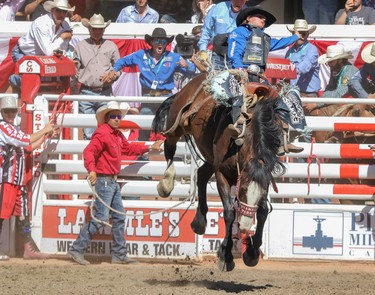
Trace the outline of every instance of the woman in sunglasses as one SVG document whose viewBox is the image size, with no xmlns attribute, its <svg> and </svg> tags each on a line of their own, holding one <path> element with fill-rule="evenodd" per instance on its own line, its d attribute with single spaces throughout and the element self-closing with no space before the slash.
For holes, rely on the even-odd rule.
<svg viewBox="0 0 375 295">
<path fill-rule="evenodd" d="M 175 36 L 167 37 L 166 31 L 162 28 L 155 28 L 151 36 L 147 34 L 145 36 L 145 42 L 152 47 L 146 50 L 142 49 L 135 52 L 127 56 L 120 58 L 113 66 L 113 71 L 107 72 L 103 79 L 105 81 L 111 82 L 119 77 L 124 67 L 138 66 L 140 73 L 140 83 L 142 87 L 142 96 L 167 96 L 171 95 L 174 88 L 174 73 L 177 71 L 183 74 L 194 74 L 196 69 L 194 64 L 184 59 L 178 54 L 165 49 L 173 40 Z M 154 114 L 159 104 L 151 103 L 141 107 L 141 114 L 146 115 L 150 115 Z M 149 140 L 149 132 L 142 131 L 140 134 L 140 140 Z"/>
</svg>

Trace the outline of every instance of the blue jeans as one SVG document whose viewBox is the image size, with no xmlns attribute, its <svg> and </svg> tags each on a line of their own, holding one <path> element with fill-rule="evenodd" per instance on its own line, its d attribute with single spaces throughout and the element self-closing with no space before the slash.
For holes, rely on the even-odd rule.
<svg viewBox="0 0 375 295">
<path fill-rule="evenodd" d="M 96 207 L 94 215 L 97 219 L 108 222 L 110 213 L 112 217 L 112 234 L 113 238 L 112 251 L 112 259 L 119 260 L 123 260 L 127 255 L 125 243 L 125 216 L 109 210 L 101 201 L 95 199 L 95 205 Z M 115 210 L 122 212 L 125 212 L 122 204 L 122 200 L 120 191 L 120 187 L 114 178 L 106 177 L 98 177 L 95 187 L 97 194 L 103 199 L 106 204 Z M 97 233 L 102 226 L 103 225 L 92 219 L 82 228 L 78 237 L 72 246 L 71 251 L 79 253 L 83 255 L 85 251 L 89 246 L 93 235 Z"/>
<path fill-rule="evenodd" d="M 26 55 L 22 52 L 21 51 L 18 45 L 18 43 L 12 50 L 12 59 L 14 63 L 15 63 L 22 58 L 22 57 Z M 19 88 L 20 88 L 21 84 L 21 77 L 20 75 L 12 74 L 9 78 L 9 83 L 12 87 Z"/>
<path fill-rule="evenodd" d="M 82 101 L 80 102 L 79 103 L 79 112 L 85 114 L 96 114 L 96 111 L 101 107 L 107 104 L 105 103 L 107 102 L 98 102 Z M 111 94 L 111 88 L 109 88 L 109 91 L 104 91 L 100 93 L 93 92 L 89 90 L 85 89 L 81 89 L 80 94 L 85 95 L 93 95 L 97 96 L 101 95 L 106 96 L 110 96 Z M 90 140 L 92 135 L 96 129 L 97 128 L 84 128 L 83 131 L 85 140 Z"/>
<path fill-rule="evenodd" d="M 302 7 L 305 18 L 309 24 L 334 24 L 335 16 L 338 6 L 338 0 L 318 0 L 314 1 L 308 0 L 302 0 Z"/>
<path fill-rule="evenodd" d="M 220 56 L 214 52 L 212 52 L 211 63 L 214 70 L 225 70 L 230 69 L 232 68 L 230 60 L 226 57 L 225 58 L 221 56 Z"/>
</svg>

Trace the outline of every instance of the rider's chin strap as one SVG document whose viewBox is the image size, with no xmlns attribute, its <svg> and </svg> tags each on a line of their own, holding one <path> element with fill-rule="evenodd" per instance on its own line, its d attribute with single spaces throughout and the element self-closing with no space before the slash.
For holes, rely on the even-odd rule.
<svg viewBox="0 0 375 295">
<path fill-rule="evenodd" d="M 318 165 L 318 185 L 320 185 L 321 181 L 321 171 L 320 160 L 315 153 L 314 155 L 313 152 L 313 145 L 316 141 L 315 142 L 315 137 L 312 137 L 311 143 L 310 154 L 307 160 L 308 164 L 307 168 L 307 172 L 308 176 L 307 181 L 308 190 L 307 194 L 309 195 L 310 191 L 310 166 L 313 161 L 314 159 Z"/>
</svg>

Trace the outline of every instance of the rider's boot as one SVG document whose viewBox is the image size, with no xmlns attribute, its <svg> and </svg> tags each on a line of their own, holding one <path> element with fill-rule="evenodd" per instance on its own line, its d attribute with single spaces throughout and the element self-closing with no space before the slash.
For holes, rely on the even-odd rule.
<svg viewBox="0 0 375 295">
<path fill-rule="evenodd" d="M 288 137 L 289 131 L 289 126 L 286 122 L 282 122 L 282 133 L 283 135 L 281 139 L 281 144 L 279 148 L 278 149 L 277 154 L 278 156 L 282 156 L 286 154 L 284 153 L 299 153 L 303 151 L 305 149 L 301 147 L 299 147 L 289 142 L 289 135 Z"/>
<path fill-rule="evenodd" d="M 236 124 L 229 124 L 227 127 L 232 138 L 235 139 L 235 142 L 237 146 L 242 146 L 244 142 L 244 139 L 243 139 L 245 131 L 246 123 L 246 121 L 247 119 L 245 114 L 241 113 L 241 114 L 235 123 Z"/>
</svg>

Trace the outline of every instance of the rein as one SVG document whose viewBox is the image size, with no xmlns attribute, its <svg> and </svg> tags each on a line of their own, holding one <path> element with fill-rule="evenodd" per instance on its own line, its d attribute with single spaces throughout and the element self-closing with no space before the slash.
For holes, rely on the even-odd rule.
<svg viewBox="0 0 375 295">
<path fill-rule="evenodd" d="M 310 155 L 309 156 L 307 160 L 308 164 L 307 169 L 307 176 L 308 174 L 307 181 L 308 190 L 307 194 L 309 195 L 310 191 L 310 179 L 311 181 L 310 172 L 310 167 L 311 163 L 315 160 L 318 165 L 318 183 L 320 186 L 321 178 L 321 168 L 320 164 L 321 164 L 320 160 L 315 153 L 314 155 L 313 152 L 313 145 L 315 142 L 315 137 L 313 137 L 311 141 Z"/>
</svg>

